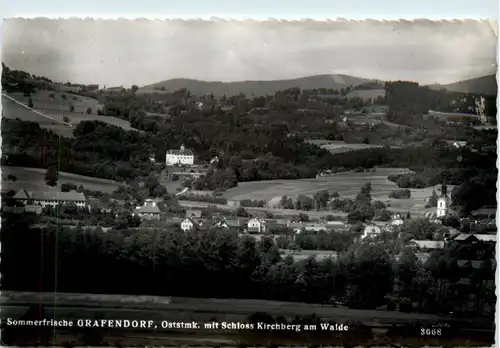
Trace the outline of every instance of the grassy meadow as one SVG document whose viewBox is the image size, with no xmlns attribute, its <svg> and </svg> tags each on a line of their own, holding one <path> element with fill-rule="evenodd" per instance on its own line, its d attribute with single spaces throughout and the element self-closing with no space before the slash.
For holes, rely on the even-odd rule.
<svg viewBox="0 0 500 348">
<path fill-rule="evenodd" d="M 115 117 L 107 116 L 97 115 L 97 110 L 102 108 L 98 101 L 93 99 L 81 96 L 75 96 L 71 94 L 65 94 L 49 91 L 37 91 L 37 93 L 32 94 L 32 98 L 35 110 L 40 113 L 49 117 L 46 118 L 29 109 L 12 101 L 5 97 L 2 97 L 2 116 L 13 119 L 18 118 L 24 121 L 29 121 L 39 123 L 41 127 L 49 129 L 62 136 L 71 137 L 73 129 L 66 125 L 62 124 L 66 116 L 69 120 L 69 124 L 74 126 L 80 122 L 85 121 L 100 121 L 129 130 L 137 130 L 130 126 L 130 122 Z M 20 93 L 13 93 L 8 95 L 17 101 L 27 106 L 29 98 Z M 86 112 L 88 108 L 92 108 L 92 114 L 87 114 Z M 74 105 L 74 110 L 70 111 L 70 105 Z M 67 97 L 64 100 L 63 95 Z M 55 121 L 48 119 L 53 118 Z M 51 95 L 55 96 L 52 99 Z"/>
<path fill-rule="evenodd" d="M 432 187 L 421 189 L 411 189 L 412 194 L 410 199 L 390 199 L 388 196 L 391 191 L 399 189 L 395 184 L 386 179 L 388 175 L 408 172 L 408 169 L 398 168 L 377 168 L 375 172 L 342 172 L 323 177 L 311 179 L 287 180 L 279 180 L 239 183 L 237 187 L 227 190 L 223 196 L 228 199 L 233 200 L 242 200 L 246 199 L 257 200 L 266 200 L 272 205 L 278 203 L 282 196 L 286 196 L 294 198 L 300 195 L 314 195 L 317 191 L 327 190 L 330 192 L 338 192 L 341 198 L 354 198 L 365 183 L 371 182 L 372 188 L 372 199 L 381 201 L 389 205 L 389 210 L 396 211 L 409 211 L 413 214 L 421 215 L 433 209 L 425 209 L 425 205 L 427 200 L 435 188 L 437 192 L 437 187 Z"/>
<path fill-rule="evenodd" d="M 62 172 L 59 172 L 59 178 L 56 186 L 53 187 L 46 185 L 44 177 L 46 172 L 46 169 L 6 166 L 2 166 L 1 170 L 2 174 L 2 190 L 5 191 L 12 190 L 16 191 L 24 188 L 29 191 L 37 191 L 41 190 L 52 191 L 60 191 L 60 185 L 64 183 L 73 183 L 78 186 L 82 184 L 85 189 L 110 193 L 114 191 L 120 184 L 115 181 L 97 178 Z M 14 175 L 17 179 L 16 181 L 4 180 L 9 175 Z"/>
</svg>

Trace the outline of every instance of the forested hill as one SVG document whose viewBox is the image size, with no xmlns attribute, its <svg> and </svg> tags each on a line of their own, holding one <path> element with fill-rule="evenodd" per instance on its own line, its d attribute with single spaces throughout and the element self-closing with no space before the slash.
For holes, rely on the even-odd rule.
<svg viewBox="0 0 500 348">
<path fill-rule="evenodd" d="M 138 93 L 148 93 L 164 91 L 167 92 L 173 92 L 180 89 L 187 89 L 194 95 L 200 96 L 213 94 L 215 96 L 220 96 L 224 95 L 228 96 L 237 95 L 241 93 L 250 96 L 258 96 L 273 95 L 278 91 L 286 90 L 291 88 L 310 89 L 319 89 L 323 88 L 330 89 L 339 89 L 377 81 L 368 79 L 338 74 L 330 75 L 319 75 L 293 79 L 265 81 L 240 81 L 234 82 L 204 81 L 189 79 L 172 79 L 141 87 Z"/>
<path fill-rule="evenodd" d="M 496 79 L 496 76 L 492 74 L 493 75 L 489 75 L 471 79 L 460 81 L 454 83 L 442 85 L 440 84 L 429 85 L 429 88 L 436 90 L 444 89 L 451 92 L 471 93 L 476 94 L 481 94 L 491 96 L 496 96 L 498 92 L 498 87 Z"/>
</svg>

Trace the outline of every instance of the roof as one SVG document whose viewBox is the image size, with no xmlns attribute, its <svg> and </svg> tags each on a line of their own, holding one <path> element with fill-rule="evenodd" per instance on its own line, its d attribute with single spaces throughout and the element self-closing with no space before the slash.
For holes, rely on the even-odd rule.
<svg viewBox="0 0 500 348">
<path fill-rule="evenodd" d="M 260 217 L 253 217 L 249 219 L 248 222 L 256 220 L 261 223 L 266 223 L 268 222 L 264 219 Z"/>
<path fill-rule="evenodd" d="M 478 239 L 476 240 L 487 242 L 496 242 L 497 238 L 496 234 L 462 234 L 453 239 L 456 241 L 465 241 L 471 238 Z"/>
<path fill-rule="evenodd" d="M 226 223 L 228 227 L 239 227 L 243 226 L 245 222 L 239 219 L 224 219 L 226 220 L 221 223 Z"/>
<path fill-rule="evenodd" d="M 173 217 L 168 220 L 167 219 L 167 223 L 174 224 L 178 224 L 182 223 L 182 222 L 184 219 L 176 217 Z"/>
<path fill-rule="evenodd" d="M 326 224 L 330 226 L 345 226 L 345 223 L 342 221 L 327 221 L 327 223 Z"/>
<path fill-rule="evenodd" d="M 440 241 L 424 240 L 413 240 L 411 241 L 417 245 L 417 246 L 421 248 L 434 249 L 440 249 L 444 248 L 444 241 Z"/>
<path fill-rule="evenodd" d="M 192 156 L 195 154 L 191 151 L 192 150 L 187 149 L 183 150 L 169 150 L 168 149 L 167 154 L 177 155 Z"/>
<path fill-rule="evenodd" d="M 468 239 L 468 238 L 472 236 L 472 234 L 461 234 L 457 236 L 454 239 L 454 240 L 459 241 L 464 241 Z"/>
<path fill-rule="evenodd" d="M 496 215 L 497 209 L 495 208 L 481 208 L 476 210 L 475 210 L 470 213 L 473 215 Z"/>
<path fill-rule="evenodd" d="M 496 242 L 497 238 L 497 236 L 492 234 L 478 234 L 474 235 L 478 240 L 486 242 Z"/>
<path fill-rule="evenodd" d="M 24 189 L 23 189 L 21 190 L 20 190 L 15 194 L 13 198 L 16 199 L 29 199 L 30 196 L 28 192 Z"/>
<path fill-rule="evenodd" d="M 160 209 L 156 206 L 150 205 L 146 205 L 148 206 L 142 206 L 135 209 L 135 212 L 139 214 L 160 214 Z"/>
<path fill-rule="evenodd" d="M 41 201 L 66 201 L 85 202 L 86 198 L 84 194 L 80 192 L 71 191 L 69 192 L 47 191 L 37 191 L 29 192 L 25 190 L 21 190 L 13 197 L 16 199 L 29 199 Z"/>
<path fill-rule="evenodd" d="M 186 218 L 182 221 L 185 222 L 186 220 L 192 223 L 194 227 L 195 226 L 199 226 L 199 223 L 195 220 L 191 218 Z"/>
</svg>

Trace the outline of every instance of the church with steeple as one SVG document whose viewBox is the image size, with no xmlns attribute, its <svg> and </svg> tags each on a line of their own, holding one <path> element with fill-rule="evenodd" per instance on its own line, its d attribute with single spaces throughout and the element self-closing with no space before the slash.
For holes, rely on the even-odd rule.
<svg viewBox="0 0 500 348">
<path fill-rule="evenodd" d="M 447 186 L 444 182 L 441 187 L 441 195 L 438 199 L 437 203 L 436 218 L 440 218 L 444 217 L 448 215 L 451 201 L 449 197 L 448 196 L 447 190 Z"/>
</svg>

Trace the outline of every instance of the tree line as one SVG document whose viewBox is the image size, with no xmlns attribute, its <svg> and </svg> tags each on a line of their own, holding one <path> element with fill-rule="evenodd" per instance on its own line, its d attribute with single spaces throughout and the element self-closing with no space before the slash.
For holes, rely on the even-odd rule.
<svg viewBox="0 0 500 348">
<path fill-rule="evenodd" d="M 384 243 L 352 245 L 345 253 L 340 253 L 336 260 L 328 259 L 317 261 L 313 256 L 295 263 L 291 256 L 281 257 L 277 244 L 269 237 L 258 242 L 250 236 L 240 238 L 236 234 L 223 230 L 195 231 L 185 233 L 177 229 L 155 229 L 139 230 L 128 236 L 113 231 L 103 232 L 53 226 L 40 229 L 31 227 L 28 219 L 16 220 L 4 218 L 2 229 L 2 288 L 6 290 L 52 292 L 110 293 L 213 298 L 248 298 L 315 303 L 328 303 L 334 299 L 343 301 L 351 308 L 373 309 L 382 306 L 399 306 L 400 310 L 426 312 L 445 312 L 459 308 L 466 303 L 467 293 L 477 293 L 485 303 L 495 304 L 494 294 L 486 286 L 486 282 L 494 278 L 494 266 L 491 262 L 495 248 L 484 243 L 462 246 L 455 243 L 431 255 L 430 259 L 422 264 L 412 250 L 406 248 L 397 260 Z M 479 270 L 458 267 L 457 258 L 475 257 L 481 254 Z M 458 281 L 463 277 L 471 277 L 471 284 L 464 285 Z"/>
</svg>

